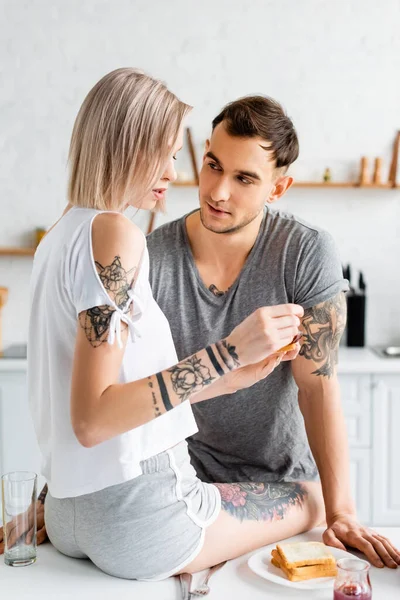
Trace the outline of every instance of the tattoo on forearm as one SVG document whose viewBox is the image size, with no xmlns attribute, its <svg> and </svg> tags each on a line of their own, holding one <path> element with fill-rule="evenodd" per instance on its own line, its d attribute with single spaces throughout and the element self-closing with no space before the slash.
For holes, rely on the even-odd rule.
<svg viewBox="0 0 400 600">
<path fill-rule="evenodd" d="M 156 394 L 154 390 L 154 385 L 152 381 L 152 375 L 148 377 L 149 382 L 148 384 L 151 389 L 152 399 L 154 411 L 154 416 L 157 417 L 161 416 L 161 412 L 157 401 Z"/>
<path fill-rule="evenodd" d="M 169 396 L 163 377 L 161 373 L 157 373 L 156 376 L 160 391 L 162 400 L 165 408 L 168 412 L 170 410 L 174 407 L 173 406 L 170 400 Z"/>
<path fill-rule="evenodd" d="M 223 509 L 234 517 L 242 521 L 246 520 L 267 521 L 279 520 L 283 519 L 291 506 L 295 506 L 302 507 L 307 493 L 304 487 L 299 483 L 252 483 L 230 483 L 214 484 L 220 491 Z"/>
<path fill-rule="evenodd" d="M 127 271 L 121 266 L 121 260 L 119 256 L 115 256 L 111 264 L 103 267 L 99 262 L 95 263 L 100 278 L 104 287 L 119 309 L 125 313 L 129 312 L 130 300 L 128 292 L 134 283 L 135 267 Z M 85 333 L 88 340 L 93 347 L 97 347 L 107 341 L 111 319 L 115 309 L 108 305 L 96 306 L 79 314 L 79 322 Z M 124 323 L 123 327 L 127 327 Z"/>
<path fill-rule="evenodd" d="M 216 343 L 216 347 L 221 358 L 229 370 L 233 370 L 237 367 L 240 367 L 240 363 L 238 354 L 236 352 L 236 347 L 230 344 L 227 340 L 223 340 Z"/>
<path fill-rule="evenodd" d="M 305 332 L 303 337 L 301 349 L 299 354 L 305 358 L 311 360 L 321 366 L 312 373 L 319 376 L 330 377 L 334 375 L 336 366 L 338 362 L 338 355 L 339 343 L 345 327 L 346 321 L 346 304 L 344 293 L 342 292 L 332 299 L 311 308 L 305 310 L 304 316 L 302 322 Z"/>
<path fill-rule="evenodd" d="M 129 302 L 129 297 L 128 292 L 131 287 L 134 280 L 134 275 L 136 271 L 136 266 L 128 271 L 126 271 L 122 266 L 120 256 L 116 256 L 111 264 L 104 267 L 98 262 L 95 263 L 100 278 L 104 287 L 114 300 L 116 305 L 122 310 L 125 310 Z"/>
<path fill-rule="evenodd" d="M 48 487 L 46 483 L 45 485 L 41 491 L 39 495 L 37 500 L 43 504 L 44 504 L 45 500 L 46 497 L 48 492 Z"/>
<path fill-rule="evenodd" d="M 222 368 L 216 357 L 214 352 L 211 346 L 206 347 L 206 351 L 214 368 L 218 374 L 218 375 L 223 376 L 225 373 Z"/>
<path fill-rule="evenodd" d="M 200 390 L 211 383 L 215 378 L 211 377 L 210 371 L 207 366 L 203 365 L 201 361 L 196 354 L 168 370 L 171 375 L 171 381 L 174 392 L 177 394 L 181 402 L 185 401 L 187 399 L 195 392 Z"/>
</svg>

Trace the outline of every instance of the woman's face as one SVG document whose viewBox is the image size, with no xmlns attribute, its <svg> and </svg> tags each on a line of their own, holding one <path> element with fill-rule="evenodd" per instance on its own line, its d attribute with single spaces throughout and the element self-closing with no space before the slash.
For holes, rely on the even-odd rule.
<svg viewBox="0 0 400 600">
<path fill-rule="evenodd" d="M 165 199 L 169 184 L 176 180 L 177 175 L 176 174 L 174 163 L 177 154 L 182 147 L 183 143 L 183 124 L 180 128 L 175 144 L 171 148 L 171 152 L 168 160 L 165 166 L 164 171 L 160 179 L 148 194 L 144 198 L 137 207 L 138 208 L 146 210 L 152 210 L 156 207 L 157 203 L 162 203 Z"/>
</svg>

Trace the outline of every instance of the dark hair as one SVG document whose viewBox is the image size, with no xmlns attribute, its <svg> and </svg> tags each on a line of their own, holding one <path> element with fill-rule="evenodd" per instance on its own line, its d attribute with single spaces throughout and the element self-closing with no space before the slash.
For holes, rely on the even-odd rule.
<svg viewBox="0 0 400 600">
<path fill-rule="evenodd" d="M 281 105 L 276 101 L 266 96 L 247 96 L 227 104 L 212 122 L 213 131 L 218 124 L 224 121 L 228 133 L 233 136 L 247 138 L 260 137 L 266 140 L 273 155 L 277 168 L 287 168 L 297 159 L 299 152 L 299 145 L 296 131 L 291 120 L 285 113 Z"/>
</svg>

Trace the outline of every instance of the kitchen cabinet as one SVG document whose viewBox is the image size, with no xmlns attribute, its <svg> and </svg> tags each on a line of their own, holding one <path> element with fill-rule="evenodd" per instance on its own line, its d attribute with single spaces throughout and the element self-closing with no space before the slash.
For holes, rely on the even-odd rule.
<svg viewBox="0 0 400 600">
<path fill-rule="evenodd" d="M 350 476 L 352 492 L 357 508 L 359 519 L 366 524 L 371 524 L 371 507 L 372 501 L 370 484 L 371 476 L 372 445 L 371 422 L 372 392 L 372 382 L 370 374 L 339 374 L 343 410 L 346 422 L 349 446 L 350 464 Z"/>
<path fill-rule="evenodd" d="M 0 474 L 16 470 L 25 470 L 39 473 L 41 461 L 39 448 L 36 439 L 28 405 L 26 390 L 26 368 L 21 368 L 10 371 L 0 370 Z M 45 481 L 43 477 L 38 477 L 38 489 L 41 489 Z M 0 524 L 1 522 L 1 493 L 0 495 Z"/>
<path fill-rule="evenodd" d="M 351 486 L 360 519 L 363 523 L 378 526 L 400 526 L 400 435 L 397 431 L 400 424 L 400 360 L 380 359 L 365 349 L 345 349 L 342 353 L 339 371 L 343 409 L 346 422 L 349 442 Z M 26 360 L 0 360 L 0 473 L 12 470 L 27 470 L 40 471 L 40 455 L 30 416 L 26 393 Z M 44 480 L 40 477 L 39 486 L 43 486 Z"/>
<path fill-rule="evenodd" d="M 373 444 L 372 487 L 375 501 L 373 507 L 373 522 L 379 525 L 392 524 L 400 524 L 400 435 L 399 431 L 400 423 L 400 375 L 386 375 L 374 375 L 372 388 L 374 425 L 373 429 Z"/>
</svg>

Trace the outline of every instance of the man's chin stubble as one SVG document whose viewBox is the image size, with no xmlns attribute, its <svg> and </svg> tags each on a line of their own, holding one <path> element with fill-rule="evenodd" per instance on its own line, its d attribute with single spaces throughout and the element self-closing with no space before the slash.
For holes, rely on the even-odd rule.
<svg viewBox="0 0 400 600">
<path fill-rule="evenodd" d="M 221 230 L 215 230 L 212 226 L 208 225 L 203 217 L 203 213 L 200 207 L 200 217 L 202 225 L 208 230 L 216 234 L 232 234 L 237 232 L 244 228 L 251 223 L 257 218 L 258 214 L 255 215 L 251 218 L 237 225 Z"/>
</svg>

